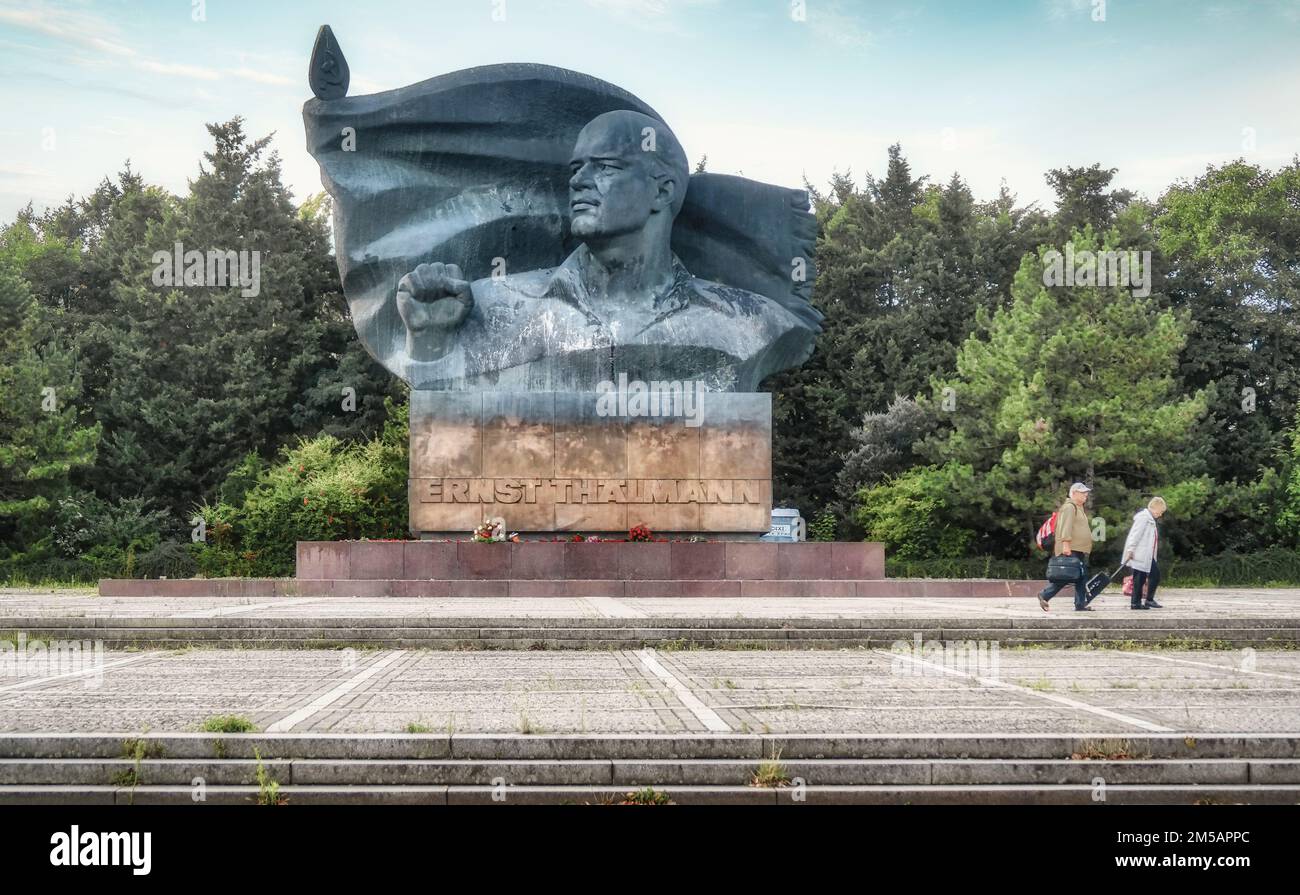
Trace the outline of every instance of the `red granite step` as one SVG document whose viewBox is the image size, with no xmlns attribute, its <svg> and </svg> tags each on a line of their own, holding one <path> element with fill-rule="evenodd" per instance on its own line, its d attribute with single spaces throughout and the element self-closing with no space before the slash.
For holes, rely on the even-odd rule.
<svg viewBox="0 0 1300 895">
<path fill-rule="evenodd" d="M 688 578 L 631 580 L 599 579 L 540 580 L 536 579 L 285 579 L 102 579 L 99 585 L 100 595 L 115 597 L 424 597 L 435 598 L 462 597 L 686 597 L 717 598 L 766 597 L 773 598 L 862 597 L 893 598 L 1028 597 L 1042 587 L 1043 582 L 1014 580 L 862 579 L 784 579 L 738 580 Z"/>
<path fill-rule="evenodd" d="M 555 542 L 491 543 L 420 541 L 344 541 L 336 542 L 298 542 L 296 577 L 302 579 L 403 580 L 527 580 L 550 581 L 582 580 L 605 581 L 692 580 L 750 581 L 819 579 L 853 581 L 885 578 L 883 544 L 868 542 L 822 543 L 716 542 Z"/>
</svg>

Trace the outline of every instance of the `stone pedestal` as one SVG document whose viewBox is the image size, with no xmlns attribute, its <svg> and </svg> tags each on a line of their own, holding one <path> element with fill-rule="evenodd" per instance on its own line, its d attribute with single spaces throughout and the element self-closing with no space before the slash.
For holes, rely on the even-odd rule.
<svg viewBox="0 0 1300 895">
<path fill-rule="evenodd" d="M 296 592 L 306 595 L 428 597 L 821 597 L 898 596 L 908 592 L 885 581 L 884 547 L 878 543 L 601 542 L 567 542 L 474 543 L 463 539 L 458 542 L 425 540 L 402 542 L 298 542 Z M 1003 597 L 1007 592 L 1004 586 L 991 594 Z M 960 595 L 973 595 L 969 588 Z"/>
<path fill-rule="evenodd" d="M 410 412 L 410 530 L 417 537 L 464 537 L 486 518 L 503 517 L 508 532 L 622 534 L 642 524 L 657 534 L 760 535 L 769 530 L 771 507 L 771 396 L 765 393 L 708 393 L 682 401 L 680 393 L 656 393 L 635 401 L 614 394 L 549 392 L 412 392 Z"/>
</svg>

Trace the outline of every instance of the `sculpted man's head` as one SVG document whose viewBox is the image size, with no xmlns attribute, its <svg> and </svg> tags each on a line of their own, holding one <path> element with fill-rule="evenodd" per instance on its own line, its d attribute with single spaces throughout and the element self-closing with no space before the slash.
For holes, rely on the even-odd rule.
<svg viewBox="0 0 1300 895">
<path fill-rule="evenodd" d="M 586 125 L 576 141 L 571 162 L 570 201 L 573 234 L 583 240 L 611 239 L 653 228 L 666 239 L 671 232 L 672 222 L 683 206 L 690 173 L 688 161 L 673 132 L 662 122 L 635 111 L 615 111 L 598 116 Z"/>
</svg>

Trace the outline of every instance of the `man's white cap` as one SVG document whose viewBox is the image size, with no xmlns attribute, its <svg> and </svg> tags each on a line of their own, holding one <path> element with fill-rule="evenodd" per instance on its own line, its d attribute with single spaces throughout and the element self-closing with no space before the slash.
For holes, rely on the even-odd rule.
<svg viewBox="0 0 1300 895">
<path fill-rule="evenodd" d="M 1092 489 L 1082 482 L 1075 482 L 1070 489 L 1070 493 L 1073 493 L 1077 491 L 1090 492 Z"/>
</svg>

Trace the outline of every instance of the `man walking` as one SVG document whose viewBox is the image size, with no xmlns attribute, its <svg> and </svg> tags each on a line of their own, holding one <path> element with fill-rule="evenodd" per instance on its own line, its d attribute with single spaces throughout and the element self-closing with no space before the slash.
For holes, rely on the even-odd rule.
<svg viewBox="0 0 1300 895">
<path fill-rule="evenodd" d="M 1092 611 L 1087 604 L 1086 582 L 1088 577 L 1088 563 L 1093 544 L 1090 522 L 1084 508 L 1091 489 L 1080 481 L 1071 486 L 1068 499 L 1057 513 L 1054 540 L 1054 556 L 1077 556 L 1081 563 L 1080 575 L 1074 582 L 1076 611 Z M 1050 583 L 1038 596 L 1040 607 L 1048 612 L 1050 599 L 1072 582 Z"/>
</svg>

